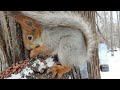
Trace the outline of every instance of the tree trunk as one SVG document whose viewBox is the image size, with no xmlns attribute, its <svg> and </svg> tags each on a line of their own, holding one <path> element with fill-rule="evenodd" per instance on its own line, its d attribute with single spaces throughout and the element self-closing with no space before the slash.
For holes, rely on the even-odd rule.
<svg viewBox="0 0 120 90">
<path fill-rule="evenodd" d="M 24 47 L 23 45 L 22 36 L 22 32 L 19 24 L 15 22 L 15 20 L 5 15 L 7 12 L 1 11 L 0 12 L 0 34 L 4 39 L 6 47 L 7 48 L 3 48 L 6 50 L 5 56 L 7 56 L 8 67 L 9 66 L 10 66 L 18 61 L 23 60 L 28 57 L 28 55 L 27 49 L 26 51 Z M 26 54 L 25 52 L 26 52 L 27 52 Z"/>
<path fill-rule="evenodd" d="M 1 71 L 5 70 L 8 66 L 7 58 L 6 49 L 5 50 L 6 47 L 5 42 L 2 36 L 0 34 L 0 71 Z"/>
<path fill-rule="evenodd" d="M 22 38 L 22 32 L 20 27 L 18 23 L 17 23 L 11 18 L 5 15 L 5 13 L 8 13 L 6 12 L 0 11 L 0 35 L 2 35 L 3 39 L 4 37 L 6 48 L 5 47 L 6 52 L 5 55 L 6 55 L 9 67 L 10 65 L 18 61 L 23 60 L 29 56 L 29 52 L 24 48 Z M 100 79 L 100 77 L 99 62 L 98 58 L 97 43 L 96 45 L 94 48 L 93 52 L 93 56 L 90 61 L 92 61 L 85 64 L 87 65 L 84 65 L 85 69 L 84 70 L 86 71 L 80 71 L 79 73 L 79 71 L 81 68 L 76 67 L 72 70 L 74 79 L 86 78 L 89 79 Z M 96 37 L 96 40 L 95 41 L 97 42 L 96 27 L 95 20 L 95 11 L 79 11 L 79 12 L 81 15 L 82 16 L 86 19 L 87 19 L 88 22 L 91 23 L 92 27 L 92 29 L 94 33 L 95 36 L 93 37 Z"/>
<path fill-rule="evenodd" d="M 107 21 L 106 12 L 104 10 L 104 25 L 105 37 L 104 37 L 106 41 L 108 37 L 108 31 L 107 33 L 108 28 L 107 25 Z"/>
<path fill-rule="evenodd" d="M 88 78 L 91 79 L 100 79 L 101 78 L 100 75 L 99 62 L 98 56 L 97 43 L 96 44 L 96 48 L 95 46 L 93 52 L 93 57 L 91 58 L 91 62 L 88 62 L 87 66 L 88 72 Z M 90 24 L 91 22 L 92 28 L 93 31 L 91 32 L 94 32 L 95 37 L 94 35 L 95 39 L 96 37 L 96 42 L 97 42 L 97 37 L 96 30 L 95 17 L 96 12 L 94 11 L 83 11 L 82 14 L 83 17 L 87 19 Z"/>
<path fill-rule="evenodd" d="M 113 14 L 111 10 L 110 12 L 110 16 L 111 28 L 111 56 L 114 56 L 113 45 L 113 15 L 111 14 Z"/>
<path fill-rule="evenodd" d="M 117 18 L 118 28 L 118 47 L 120 50 L 120 24 L 119 26 L 120 18 L 120 11 L 117 12 L 116 10 L 117 14 Z"/>
</svg>

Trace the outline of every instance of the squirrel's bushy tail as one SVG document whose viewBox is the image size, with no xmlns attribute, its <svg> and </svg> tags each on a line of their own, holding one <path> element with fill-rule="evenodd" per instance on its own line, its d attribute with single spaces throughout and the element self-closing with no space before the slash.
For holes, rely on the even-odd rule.
<svg viewBox="0 0 120 90">
<path fill-rule="evenodd" d="M 34 19 L 43 25 L 54 26 L 64 26 L 78 29 L 82 32 L 86 39 L 87 49 L 88 61 L 92 55 L 92 51 L 95 46 L 95 42 L 93 30 L 91 30 L 91 24 L 90 24 L 83 19 L 78 13 L 74 13 L 71 11 L 19 11 L 19 13 L 24 14 L 24 15 Z"/>
</svg>

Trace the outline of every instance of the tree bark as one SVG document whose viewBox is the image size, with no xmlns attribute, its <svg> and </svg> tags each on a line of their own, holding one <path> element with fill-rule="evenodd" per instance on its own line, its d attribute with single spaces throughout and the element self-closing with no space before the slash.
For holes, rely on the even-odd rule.
<svg viewBox="0 0 120 90">
<path fill-rule="evenodd" d="M 5 70 L 8 66 L 7 56 L 6 51 L 5 47 L 6 48 L 5 42 L 2 36 L 0 34 L 0 71 L 1 71 Z"/>
<path fill-rule="evenodd" d="M 6 48 L 6 53 L 5 53 L 7 57 L 8 65 L 10 66 L 18 61 L 23 60 L 28 57 L 28 53 L 24 53 L 28 51 L 24 48 L 22 38 L 22 32 L 19 24 L 15 22 L 15 20 L 13 18 L 9 17 L 6 15 L 4 15 L 8 12 L 0 11 L 0 35 L 4 38 L 6 47 L 5 50 Z"/>
<path fill-rule="evenodd" d="M 118 48 L 120 48 L 120 29 L 119 31 L 120 27 L 119 23 L 120 21 L 120 11 L 116 11 L 117 15 L 117 19 L 118 27 Z"/>
<path fill-rule="evenodd" d="M 114 56 L 113 45 L 113 15 L 111 14 L 113 14 L 111 10 L 110 12 L 110 16 L 111 28 L 111 56 Z"/>
</svg>

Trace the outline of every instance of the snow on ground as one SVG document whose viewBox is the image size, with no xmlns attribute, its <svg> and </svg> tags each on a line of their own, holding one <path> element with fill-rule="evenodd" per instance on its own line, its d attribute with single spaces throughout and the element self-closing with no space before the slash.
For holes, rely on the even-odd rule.
<svg viewBox="0 0 120 90">
<path fill-rule="evenodd" d="M 21 73 L 15 74 L 11 74 L 11 76 L 7 78 L 4 79 L 27 79 L 26 76 L 31 76 L 29 75 L 33 73 L 33 70 L 30 70 L 32 69 L 27 67 L 20 72 Z"/>
<path fill-rule="evenodd" d="M 46 59 L 47 66 L 50 67 L 54 65 L 53 58 L 50 57 Z"/>
<path fill-rule="evenodd" d="M 111 56 L 111 52 L 108 53 L 108 57 L 109 61 L 108 64 L 109 62 L 109 72 L 100 72 L 101 74 L 101 79 L 120 79 L 120 52 L 118 48 L 117 51 L 114 52 L 114 56 Z"/>
<path fill-rule="evenodd" d="M 26 66 L 20 73 L 16 74 L 11 74 L 11 76 L 7 78 L 3 78 L 6 79 L 28 79 L 26 77 L 31 75 L 33 72 L 34 71 L 30 68 L 29 68 Z M 41 70 L 47 67 L 49 67 L 53 66 L 54 62 L 53 63 L 53 58 L 50 57 L 45 60 L 46 62 L 46 64 L 37 59 L 37 60 L 33 62 L 32 66 L 34 67 L 39 66 L 38 68 L 41 73 Z"/>
</svg>

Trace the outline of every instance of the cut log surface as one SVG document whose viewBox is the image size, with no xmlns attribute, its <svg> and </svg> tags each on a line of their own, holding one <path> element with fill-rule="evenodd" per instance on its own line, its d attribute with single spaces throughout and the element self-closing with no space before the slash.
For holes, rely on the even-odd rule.
<svg viewBox="0 0 120 90">
<path fill-rule="evenodd" d="M 79 67 L 75 67 L 75 66 L 72 67 L 69 72 L 63 73 L 62 77 L 58 78 L 57 75 L 57 73 L 54 78 L 52 78 L 53 73 L 51 71 L 51 67 L 55 65 L 60 65 L 61 67 L 65 67 L 59 64 L 61 63 L 57 62 L 57 61 L 59 61 L 54 58 L 48 56 L 44 56 L 39 54 L 40 55 L 38 55 L 35 57 L 29 60 L 28 58 L 28 60 L 20 61 L 16 63 L 9 67 L 5 70 L 0 73 L 0 79 L 76 79 L 80 79 L 80 72 L 78 71 L 81 71 L 77 69 L 79 69 Z M 29 73 L 28 69 L 32 70 Z M 28 74 L 25 73 L 27 72 Z M 21 78 L 20 76 L 21 73 Z"/>
</svg>

